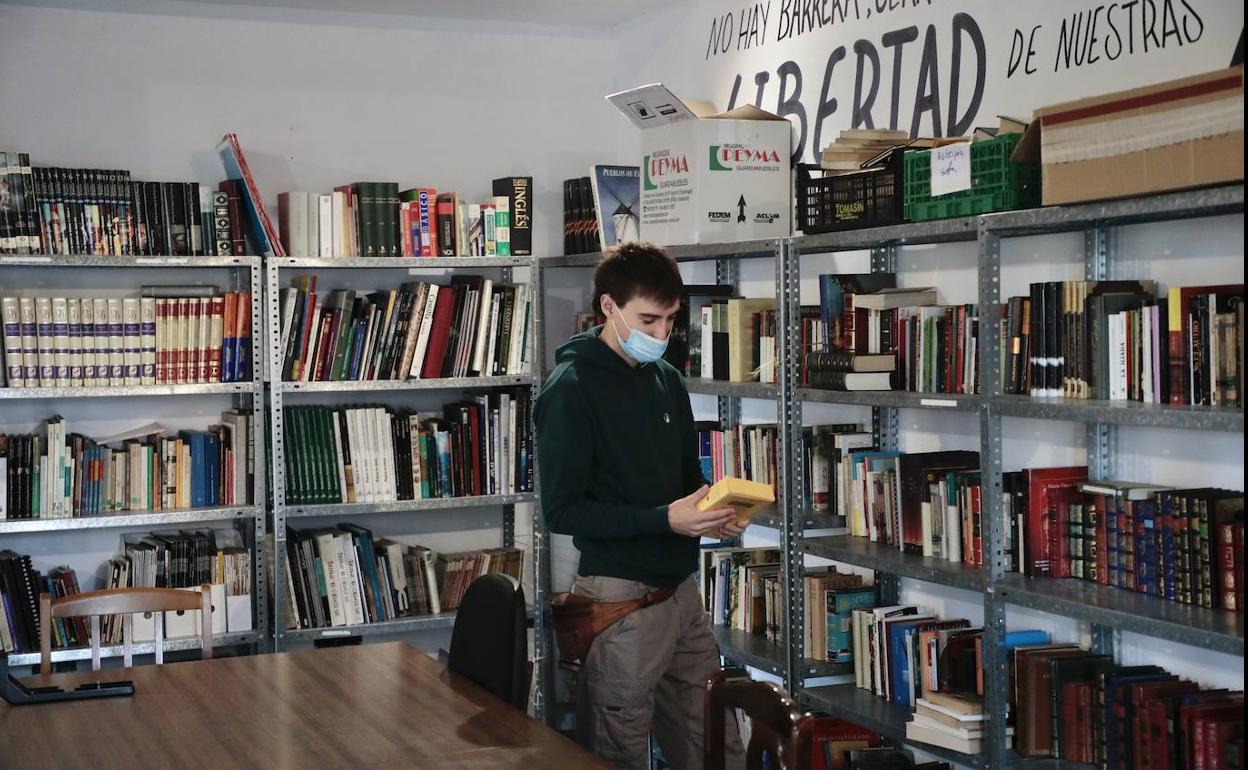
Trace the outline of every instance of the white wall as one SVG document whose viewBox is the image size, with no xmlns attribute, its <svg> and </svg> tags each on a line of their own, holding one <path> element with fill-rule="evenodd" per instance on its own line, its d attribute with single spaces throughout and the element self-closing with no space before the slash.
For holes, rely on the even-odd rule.
<svg viewBox="0 0 1248 770">
<path fill-rule="evenodd" d="M 42 9 L 0 5 L 0 143 L 29 151 L 35 165 L 123 167 L 142 179 L 195 179 L 214 185 L 224 174 L 213 148 L 226 132 L 236 132 L 273 214 L 277 192 L 294 189 L 322 190 L 359 180 L 386 180 L 458 191 L 470 200 L 488 195 L 493 178 L 514 174 L 533 175 L 536 194 L 535 249 L 538 254 L 561 247 L 562 179 L 585 173 L 598 158 L 612 116 L 585 112 L 610 87 L 609 66 L 616 45 L 608 30 L 290 11 L 264 13 L 263 20 Z"/>
<path fill-rule="evenodd" d="M 359 180 L 386 180 L 458 191 L 469 199 L 489 195 L 491 179 L 516 173 L 535 177 L 535 253 L 561 248 L 563 178 L 582 175 L 600 158 L 604 135 L 613 136 L 612 116 L 583 109 L 608 91 L 616 40 L 610 28 L 453 21 L 402 16 L 280 10 L 155 1 L 128 5 L 144 14 L 0 5 L 0 146 L 29 152 L 35 165 L 128 168 L 137 179 L 192 180 L 214 185 L 224 174 L 213 148 L 225 132 L 237 132 L 272 214 L 280 190 L 322 190 Z M 125 401 L 0 403 L 0 431 L 31 431 L 45 417 L 59 413 L 85 435 L 102 435 L 157 419 L 170 428 L 204 428 L 230 405 L 226 397 Z M 380 535 L 407 535 L 440 550 L 498 545 L 499 510 L 362 518 Z M 41 571 L 68 562 L 87 585 L 107 558 L 120 552 L 120 534 L 110 530 L 60 536 L 26 535 L 0 537 L 0 546 L 31 553 Z M 0 270 L 0 294 L 8 287 L 127 289 L 147 282 L 228 281 L 221 271 L 184 271 L 178 275 L 21 273 Z M 517 510 L 517 543 L 531 550 L 529 508 Z M 437 394 L 420 400 L 421 408 L 436 408 L 457 394 Z M 401 280 L 392 273 L 374 276 L 379 288 Z"/>
</svg>

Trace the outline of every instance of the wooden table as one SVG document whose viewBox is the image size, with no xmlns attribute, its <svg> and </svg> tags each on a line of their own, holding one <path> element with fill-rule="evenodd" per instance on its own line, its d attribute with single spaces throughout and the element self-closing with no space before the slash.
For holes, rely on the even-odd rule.
<svg viewBox="0 0 1248 770">
<path fill-rule="evenodd" d="M 367 768 L 517 768 L 597 769 L 610 767 L 558 733 L 453 674 L 425 654 L 405 643 L 391 643 L 167 664 L 93 673 L 56 674 L 46 678 L 68 689 L 84 681 L 130 678 L 136 687 L 134 696 L 14 707 L 0 701 L 0 767 L 17 769 L 74 768 L 133 770 L 137 768 Z"/>
</svg>

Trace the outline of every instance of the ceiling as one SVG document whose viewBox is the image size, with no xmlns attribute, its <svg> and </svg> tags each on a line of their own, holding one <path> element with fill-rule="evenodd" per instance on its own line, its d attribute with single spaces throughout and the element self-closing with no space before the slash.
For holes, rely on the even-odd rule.
<svg viewBox="0 0 1248 770">
<path fill-rule="evenodd" d="M 212 16 L 250 9 L 285 9 L 315 12 L 394 15 L 398 16 L 558 25 L 605 27 L 631 21 L 652 11 L 682 0 L 172 0 L 18 0 L 0 0 L 6 4 L 48 6 L 105 11 L 177 13 L 179 9 L 190 16 L 198 11 Z"/>
</svg>

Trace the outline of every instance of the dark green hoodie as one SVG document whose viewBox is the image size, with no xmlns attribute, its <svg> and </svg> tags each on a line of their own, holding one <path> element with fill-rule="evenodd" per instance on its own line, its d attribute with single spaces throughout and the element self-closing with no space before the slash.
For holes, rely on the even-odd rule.
<svg viewBox="0 0 1248 770">
<path fill-rule="evenodd" d="M 578 573 L 632 579 L 656 586 L 676 585 L 696 570 L 699 540 L 671 532 L 667 518 L 667 505 L 695 491 L 703 483 L 691 408 L 683 377 L 665 361 L 633 367 L 599 338 L 600 327 L 574 337 L 557 350 L 557 365 L 535 401 L 537 455 L 542 510 L 551 532 L 572 535 L 581 556 Z"/>
</svg>

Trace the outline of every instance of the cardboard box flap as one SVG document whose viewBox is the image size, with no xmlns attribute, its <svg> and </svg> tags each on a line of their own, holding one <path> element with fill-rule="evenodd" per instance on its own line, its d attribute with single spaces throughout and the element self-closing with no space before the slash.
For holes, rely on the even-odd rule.
<svg viewBox="0 0 1248 770">
<path fill-rule="evenodd" d="M 715 117 L 716 111 L 712 102 L 700 100 L 683 100 L 687 108 L 699 119 Z"/>
<path fill-rule="evenodd" d="M 657 126 L 662 126 L 697 119 L 698 115 L 661 83 L 655 83 L 611 94 L 605 97 L 638 128 L 643 130 Z"/>
<path fill-rule="evenodd" d="M 1031 163 L 1041 163 L 1041 122 L 1038 118 L 1032 120 L 1027 126 L 1022 138 L 1012 151 L 1011 158 L 1012 162 Z"/>
<path fill-rule="evenodd" d="M 704 116 L 709 119 L 728 120 L 778 121 L 782 121 L 786 119 L 750 104 L 746 104 L 722 113 Z"/>
</svg>

